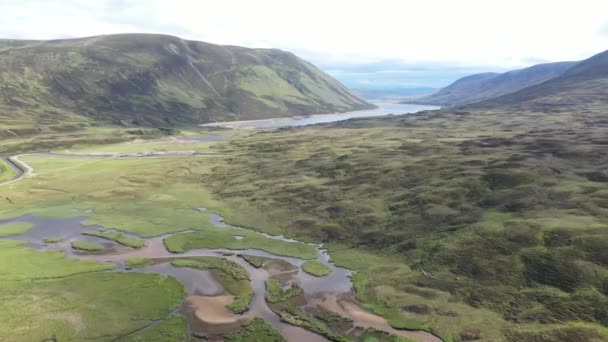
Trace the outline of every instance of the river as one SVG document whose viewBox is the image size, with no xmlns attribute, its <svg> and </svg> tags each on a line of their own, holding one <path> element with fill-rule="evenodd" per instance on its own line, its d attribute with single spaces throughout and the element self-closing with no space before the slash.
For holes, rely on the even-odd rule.
<svg viewBox="0 0 608 342">
<path fill-rule="evenodd" d="M 373 109 L 349 112 L 329 114 L 323 114 L 304 116 L 299 116 L 258 120 L 223 122 L 212 123 L 200 125 L 204 127 L 245 128 L 252 129 L 263 129 L 296 126 L 300 126 L 341 121 L 353 118 L 380 116 L 392 114 L 397 115 L 409 114 L 427 110 L 435 110 L 441 108 L 436 106 L 397 103 L 390 101 L 372 101 L 370 102 L 378 107 Z"/>
<path fill-rule="evenodd" d="M 118 267 L 111 272 L 134 272 L 157 273 L 173 276 L 188 289 L 188 297 L 179 310 L 186 318 L 190 332 L 198 336 L 212 336 L 236 329 L 243 323 L 255 316 L 262 317 L 268 321 L 290 341 L 327 342 L 325 337 L 299 327 L 282 322 L 265 302 L 265 282 L 271 277 L 297 283 L 304 291 L 306 298 L 304 305 L 319 307 L 352 320 L 354 325 L 364 328 L 374 328 L 387 333 L 425 342 L 437 342 L 442 340 L 431 334 L 421 331 L 405 331 L 392 328 L 385 319 L 364 310 L 354 296 L 351 280 L 352 271 L 336 266 L 330 261 L 330 257 L 321 245 L 316 245 L 318 253 L 317 260 L 330 267 L 333 271 L 326 277 L 315 277 L 304 272 L 300 268 L 304 260 L 292 257 L 274 255 L 257 249 L 238 250 L 238 253 L 269 258 L 274 261 L 274 269 L 254 268 L 242 258 L 226 249 L 195 249 L 179 254 L 170 253 L 165 248 L 163 240 L 173 234 L 167 234 L 150 238 L 143 238 L 146 246 L 136 249 L 124 246 L 112 241 L 81 234 L 87 231 L 96 231 L 100 226 L 83 226 L 86 217 L 70 219 L 51 219 L 27 215 L 15 219 L 0 220 L 0 224 L 12 222 L 28 222 L 34 225 L 32 229 L 22 234 L 2 238 L 28 241 L 26 246 L 41 251 L 59 251 L 72 258 L 94 260 L 103 263 L 115 263 Z M 248 311 L 242 315 L 235 315 L 226 311 L 225 304 L 232 300 L 225 295 L 223 287 L 210 271 L 188 268 L 178 268 L 171 265 L 171 260 L 177 257 L 195 257 L 198 256 L 215 256 L 230 259 L 245 268 L 249 274 L 254 293 Z M 98 252 L 85 252 L 71 248 L 71 243 L 76 240 L 84 240 L 102 244 L 105 250 Z M 131 257 L 144 257 L 153 261 L 152 265 L 132 270 L 125 268 L 125 261 Z M 208 217 L 214 225 L 220 227 L 227 226 L 219 215 L 211 213 Z M 269 238 L 292 242 L 296 241 L 284 237 L 259 233 Z M 45 243 L 44 238 L 49 236 L 63 239 L 55 244 Z M 203 208 L 192 208 L 203 213 Z M 125 233 L 125 235 L 140 238 L 136 235 Z M 244 229 L 240 227 L 228 226 L 233 228 Z M 89 211 L 83 211 L 85 216 Z"/>
</svg>

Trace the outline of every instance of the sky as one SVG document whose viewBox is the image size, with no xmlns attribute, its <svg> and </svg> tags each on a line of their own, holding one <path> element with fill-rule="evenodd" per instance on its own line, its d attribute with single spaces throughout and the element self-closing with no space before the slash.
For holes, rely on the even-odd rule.
<svg viewBox="0 0 608 342">
<path fill-rule="evenodd" d="M 366 1 L 320 0 L 293 1 L 287 0 L 63 0 L 0 0 L 0 38 L 27 39 L 52 39 L 132 32 L 161 33 L 213 43 L 288 50 L 311 62 L 352 88 L 390 88 L 443 87 L 460 77 L 479 72 L 506 71 L 545 62 L 579 60 L 608 49 L 608 0 L 586 0 L 569 1 L 559 0 L 379 0 Z"/>
</svg>

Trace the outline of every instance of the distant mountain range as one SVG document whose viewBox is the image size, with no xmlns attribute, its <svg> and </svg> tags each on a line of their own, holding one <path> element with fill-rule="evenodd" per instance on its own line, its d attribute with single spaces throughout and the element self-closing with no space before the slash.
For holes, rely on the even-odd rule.
<svg viewBox="0 0 608 342">
<path fill-rule="evenodd" d="M 542 112 L 569 111 L 573 109 L 573 113 L 583 114 L 587 111 L 595 111 L 608 105 L 608 50 L 578 63 L 561 74 L 542 83 L 531 86 L 509 94 L 466 106 L 472 108 L 503 108 L 507 107 L 515 109 L 521 108 Z"/>
<path fill-rule="evenodd" d="M 383 100 L 396 99 L 396 100 L 412 98 L 418 98 L 422 96 L 427 95 L 434 93 L 437 89 L 436 88 L 421 87 L 417 88 L 407 88 L 385 89 L 359 88 L 350 89 L 352 93 L 363 99 L 368 100 Z"/>
<path fill-rule="evenodd" d="M 181 39 L 173 36 L 146 34 L 121 34 L 74 39 L 43 41 L 0 40 L 0 128 L 16 133 L 30 130 L 34 127 L 53 127 L 59 130 L 96 121 L 145 126 L 178 126 L 230 120 L 255 119 L 318 113 L 342 112 L 374 107 L 353 94 L 339 82 L 305 61 L 290 53 L 274 49 L 254 49 L 232 46 L 223 46 Z"/>
<path fill-rule="evenodd" d="M 503 73 L 485 73 L 477 74 L 461 78 L 448 86 L 431 95 L 419 98 L 408 102 L 412 103 L 446 106 L 457 106 L 481 101 L 516 92 L 520 90 L 546 81 L 561 75 L 576 64 L 578 62 L 559 62 L 535 65 L 524 69 L 516 70 Z"/>
</svg>

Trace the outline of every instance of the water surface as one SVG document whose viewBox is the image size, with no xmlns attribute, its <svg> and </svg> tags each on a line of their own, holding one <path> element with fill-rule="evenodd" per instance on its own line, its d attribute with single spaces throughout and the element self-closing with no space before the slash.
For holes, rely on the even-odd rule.
<svg viewBox="0 0 608 342">
<path fill-rule="evenodd" d="M 441 108 L 436 106 L 409 104 L 404 104 L 388 101 L 371 101 L 378 108 L 373 109 L 349 112 L 344 113 L 324 114 L 271 119 L 225 122 L 205 124 L 200 126 L 207 127 L 246 128 L 256 128 L 260 129 L 267 128 L 275 128 L 295 126 L 300 126 L 340 121 L 354 118 L 380 116 L 392 114 L 397 115 L 409 114 L 427 110 L 435 110 Z"/>
</svg>

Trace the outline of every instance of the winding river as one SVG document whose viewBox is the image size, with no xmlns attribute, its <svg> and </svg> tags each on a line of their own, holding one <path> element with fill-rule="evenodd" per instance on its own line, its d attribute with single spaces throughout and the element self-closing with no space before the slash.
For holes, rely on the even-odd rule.
<svg viewBox="0 0 608 342">
<path fill-rule="evenodd" d="M 332 273 L 324 277 L 315 277 L 304 272 L 299 267 L 306 261 L 297 258 L 274 255 L 257 249 L 237 250 L 239 254 L 271 258 L 277 263 L 275 268 L 255 268 L 231 250 L 223 249 L 196 249 L 183 253 L 176 254 L 166 251 L 163 241 L 169 234 L 145 239 L 145 247 L 134 249 L 105 239 L 81 234 L 85 232 L 98 230 L 99 226 L 83 226 L 82 222 L 86 220 L 87 211 L 74 213 L 83 217 L 71 219 L 56 219 L 42 218 L 29 215 L 10 220 L 0 220 L 0 224 L 12 222 L 28 222 L 33 224 L 33 228 L 26 233 L 6 238 L 27 241 L 26 246 L 41 251 L 53 250 L 62 252 L 69 257 L 87 260 L 95 260 L 102 263 L 115 263 L 117 268 L 110 272 L 142 272 L 163 274 L 173 276 L 188 289 L 188 297 L 179 310 L 186 318 L 190 332 L 197 336 L 217 337 L 226 332 L 234 329 L 252 317 L 257 316 L 262 317 L 270 322 L 290 341 L 328 341 L 325 337 L 302 328 L 284 323 L 268 306 L 265 299 L 265 282 L 270 277 L 284 277 L 292 282 L 298 283 L 306 295 L 306 305 L 318 306 L 353 320 L 354 325 L 362 327 L 371 327 L 388 333 L 407 337 L 420 341 L 442 341 L 434 335 L 420 331 L 407 331 L 394 329 L 381 317 L 362 309 L 353 294 L 351 279 L 352 271 L 334 265 L 321 245 L 317 245 L 317 260 L 327 265 L 332 269 Z M 221 284 L 211 272 L 196 269 L 175 267 L 169 264 L 174 257 L 217 256 L 232 260 L 245 268 L 249 274 L 254 293 L 249 309 L 244 315 L 237 315 L 227 312 L 224 305 L 230 301 Z M 85 240 L 102 244 L 105 250 L 98 252 L 84 252 L 72 249 L 70 243 L 76 240 Z M 130 257 L 143 257 L 153 260 L 152 265 L 132 270 L 126 268 L 124 262 Z M 221 217 L 210 213 L 211 222 L 217 226 L 227 226 Z M 46 244 L 43 239 L 50 236 L 63 239 L 60 243 Z M 291 242 L 295 241 L 284 237 L 264 234 L 266 237 Z M 124 234 L 139 238 L 141 237 L 131 234 Z M 201 207 L 192 210 L 203 211 Z"/>
</svg>

